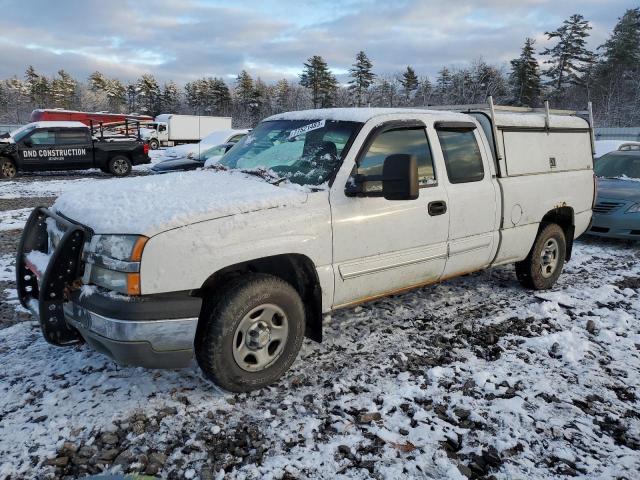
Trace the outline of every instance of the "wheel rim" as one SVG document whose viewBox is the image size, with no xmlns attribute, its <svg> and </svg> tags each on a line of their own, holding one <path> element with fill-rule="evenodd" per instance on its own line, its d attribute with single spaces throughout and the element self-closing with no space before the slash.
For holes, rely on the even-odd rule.
<svg viewBox="0 0 640 480">
<path fill-rule="evenodd" d="M 113 169 L 115 173 L 120 175 L 124 174 L 128 172 L 128 164 L 126 160 L 122 159 L 115 159 L 113 165 Z"/>
<path fill-rule="evenodd" d="M 2 173 L 5 178 L 13 178 L 16 174 L 16 169 L 12 162 L 4 162 L 2 165 Z"/>
<path fill-rule="evenodd" d="M 541 266 L 541 273 L 544 278 L 549 278 L 554 274 L 557 268 L 559 260 L 559 246 L 557 240 L 552 238 L 546 240 L 540 254 Z"/>
<path fill-rule="evenodd" d="M 284 311 L 275 304 L 263 304 L 254 308 L 243 317 L 236 328 L 233 340 L 233 354 L 236 364 L 245 371 L 254 372 L 266 369 L 280 357 L 286 344 L 289 328 L 288 319 Z"/>
</svg>

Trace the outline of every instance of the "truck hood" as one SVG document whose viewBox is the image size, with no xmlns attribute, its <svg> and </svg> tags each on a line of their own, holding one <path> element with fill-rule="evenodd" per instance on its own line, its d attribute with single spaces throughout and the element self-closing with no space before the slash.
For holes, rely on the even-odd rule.
<svg viewBox="0 0 640 480">
<path fill-rule="evenodd" d="M 270 208 L 294 206 L 302 204 L 307 200 L 308 192 L 301 187 L 293 185 L 274 186 L 257 177 L 238 172 L 197 171 L 171 174 L 88 182 L 67 191 L 56 200 L 52 208 L 67 217 L 91 228 L 95 233 L 136 234 L 152 236 L 163 231 L 203 221 Z"/>
<path fill-rule="evenodd" d="M 602 178 L 598 178 L 597 189 L 597 197 L 599 198 L 614 199 L 626 201 L 640 201 L 640 179 L 626 179 L 618 178 L 614 179 Z"/>
</svg>

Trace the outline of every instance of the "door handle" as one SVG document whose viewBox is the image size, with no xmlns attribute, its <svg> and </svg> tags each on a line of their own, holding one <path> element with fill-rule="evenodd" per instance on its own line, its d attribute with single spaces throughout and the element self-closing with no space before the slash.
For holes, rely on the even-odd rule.
<svg viewBox="0 0 640 480">
<path fill-rule="evenodd" d="M 445 201 L 433 201 L 428 204 L 428 211 L 429 215 L 434 216 L 445 214 L 447 210 L 447 206 Z"/>
</svg>

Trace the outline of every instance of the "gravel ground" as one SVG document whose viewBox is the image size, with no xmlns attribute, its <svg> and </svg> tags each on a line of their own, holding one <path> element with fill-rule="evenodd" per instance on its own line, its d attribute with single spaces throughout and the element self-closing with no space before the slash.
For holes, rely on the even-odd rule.
<svg viewBox="0 0 640 480">
<path fill-rule="evenodd" d="M 0 311 L 0 417 L 0 479 L 75 478 L 98 472 L 140 473 L 172 479 L 193 478 L 300 478 L 458 478 L 638 478 L 640 463 L 640 245 L 584 238 L 576 244 L 573 257 L 554 290 L 535 293 L 521 289 L 510 266 L 474 274 L 337 313 L 325 319 L 325 343 L 305 342 L 299 360 L 278 384 L 251 394 L 227 395 L 204 380 L 195 364 L 180 371 L 156 371 L 120 367 L 87 347 L 56 348 L 43 341 L 37 322 L 10 305 Z M 0 233 L 2 252 L 16 246 L 18 231 Z M 9 209 L 24 208 L 25 204 L 11 203 Z"/>
</svg>

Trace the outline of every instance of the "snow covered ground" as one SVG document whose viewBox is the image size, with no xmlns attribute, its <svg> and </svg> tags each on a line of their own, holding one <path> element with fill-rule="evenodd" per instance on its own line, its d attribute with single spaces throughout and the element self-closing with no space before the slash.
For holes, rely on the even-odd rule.
<svg viewBox="0 0 640 480">
<path fill-rule="evenodd" d="M 225 394 L 204 380 L 195 364 L 185 370 L 165 371 L 123 368 L 85 346 L 58 348 L 44 342 L 37 323 L 18 310 L 11 277 L 17 231 L 1 228 L 17 215 L 0 212 L 0 295 L 16 315 L 0 325 L 0 479 L 75 477 L 98 472 L 139 472 L 170 478 L 254 478 L 500 478 L 638 478 L 640 459 L 640 245 L 590 239 L 580 241 L 556 288 L 540 294 L 520 288 L 512 267 L 501 267 L 337 313 L 325 320 L 325 343 L 306 342 L 294 368 L 275 386 L 249 394 Z M 39 186 L 37 196 L 56 195 L 72 180 L 33 178 L 32 184 L 62 181 L 59 185 Z M 30 197 L 29 187 L 14 188 L 0 183 L 0 196 Z M 11 203 L 12 213 L 21 207 Z"/>
</svg>

